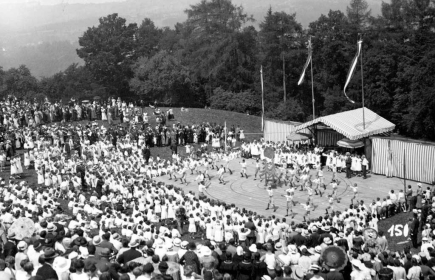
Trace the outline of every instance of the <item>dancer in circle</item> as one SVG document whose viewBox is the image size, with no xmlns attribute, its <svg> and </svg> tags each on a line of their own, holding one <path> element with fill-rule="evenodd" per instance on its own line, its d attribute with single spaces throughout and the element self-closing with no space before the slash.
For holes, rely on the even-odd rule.
<svg viewBox="0 0 435 280">
<path fill-rule="evenodd" d="M 219 177 L 218 177 L 220 185 L 221 184 L 225 184 L 225 182 L 223 176 L 225 172 L 225 169 L 223 165 L 220 165 L 222 166 L 218 169 L 218 173 Z"/>
<path fill-rule="evenodd" d="M 353 199 L 352 197 L 351 201 L 353 204 L 354 200 L 356 200 L 358 194 L 358 190 L 357 183 L 354 183 L 353 187 L 351 184 L 350 187 L 352 188 L 353 194 Z"/>
<path fill-rule="evenodd" d="M 304 220 L 306 223 L 307 219 L 306 219 L 307 217 L 309 221 L 310 219 L 310 214 L 312 206 L 310 203 L 309 199 L 305 204 L 303 203 L 301 203 L 301 206 L 305 209 Z"/>
<path fill-rule="evenodd" d="M 241 177 L 245 177 L 246 179 L 248 178 L 247 171 L 247 162 L 246 164 L 245 159 L 243 159 L 241 163 L 240 161 L 241 167 Z"/>
<path fill-rule="evenodd" d="M 286 213 L 287 211 L 286 216 L 289 216 L 289 209 L 291 214 L 294 218 L 293 208 L 294 204 L 293 197 L 294 199 L 294 189 L 292 188 L 290 188 L 286 190 L 286 194 L 281 196 L 286 197 L 287 204 Z"/>
<path fill-rule="evenodd" d="M 276 208 L 274 202 L 273 191 L 271 187 L 272 186 L 268 186 L 267 192 L 268 192 L 269 199 L 268 204 L 266 210 L 268 210 L 270 205 L 271 206 L 273 206 L 271 207 L 275 210 L 273 211 L 276 212 Z"/>
</svg>

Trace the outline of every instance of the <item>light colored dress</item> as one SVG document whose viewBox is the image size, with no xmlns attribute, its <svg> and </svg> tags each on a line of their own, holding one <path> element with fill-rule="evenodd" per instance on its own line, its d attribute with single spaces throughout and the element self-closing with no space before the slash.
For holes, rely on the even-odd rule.
<svg viewBox="0 0 435 280">
<path fill-rule="evenodd" d="M 214 229 L 214 241 L 218 242 L 222 242 L 223 240 L 223 228 L 221 222 L 219 222 L 215 224 Z"/>
<path fill-rule="evenodd" d="M 22 174 L 23 172 L 23 168 L 21 162 L 21 158 L 16 158 L 16 173 L 18 174 Z"/>
<path fill-rule="evenodd" d="M 230 239 L 234 238 L 233 231 L 233 225 L 229 224 L 231 225 L 226 224 L 225 226 L 224 224 L 225 234 L 225 241 L 228 242 L 229 242 Z"/>
<path fill-rule="evenodd" d="M 188 232 L 191 233 L 196 233 L 196 229 L 195 220 L 194 218 L 189 218 L 189 223 Z"/>
<path fill-rule="evenodd" d="M 107 120 L 107 117 L 106 110 L 104 107 L 102 110 L 102 119 L 103 121 Z"/>
<path fill-rule="evenodd" d="M 11 164 L 10 167 L 11 165 L 10 172 L 11 170 L 11 175 L 15 175 L 17 172 L 16 163 L 16 159 L 11 159 L 10 164 Z"/>
</svg>

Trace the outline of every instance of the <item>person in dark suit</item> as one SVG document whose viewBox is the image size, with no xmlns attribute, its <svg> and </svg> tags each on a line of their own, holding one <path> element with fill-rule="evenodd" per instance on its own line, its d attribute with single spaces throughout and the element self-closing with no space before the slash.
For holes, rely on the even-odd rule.
<svg viewBox="0 0 435 280">
<path fill-rule="evenodd" d="M 149 159 L 151 155 L 150 149 L 148 145 L 146 145 L 145 149 L 143 151 L 143 155 L 145 159 L 147 165 L 149 163 Z"/>
<path fill-rule="evenodd" d="M 58 255 L 53 248 L 45 248 L 44 253 L 45 263 L 38 269 L 36 275 L 40 276 L 44 279 L 58 279 L 58 276 L 56 272 L 52 267 L 54 259 L 58 256 Z"/>
<path fill-rule="evenodd" d="M 125 251 L 117 258 L 117 262 L 121 264 L 126 264 L 130 261 L 137 258 L 142 257 L 142 253 L 141 253 L 135 248 L 139 246 L 139 241 L 137 240 L 131 240 L 129 244 L 127 245 L 131 248 L 129 250 Z"/>
<path fill-rule="evenodd" d="M 294 242 L 298 247 L 302 245 L 305 245 L 306 241 L 306 238 L 305 237 L 301 235 L 302 230 L 301 228 L 297 228 L 296 231 L 298 234 L 293 237 L 293 240 Z M 291 240 L 290 242 L 292 242 Z"/>
<path fill-rule="evenodd" d="M 413 218 L 410 224 L 410 229 L 409 227 L 410 232 L 411 240 L 414 248 L 418 248 L 418 243 L 417 241 L 418 237 L 419 221 L 418 214 L 416 213 L 414 213 Z"/>
<path fill-rule="evenodd" d="M 10 256 L 15 257 L 16 253 L 18 252 L 15 237 L 15 233 L 11 232 L 9 232 L 7 236 L 7 241 L 4 245 L 4 256 L 6 257 Z"/>
<path fill-rule="evenodd" d="M 98 195 L 98 198 L 101 198 L 103 189 L 104 182 L 101 177 L 100 175 L 98 178 L 98 180 L 96 186 L 96 191 Z"/>
<path fill-rule="evenodd" d="M 91 244 L 87 246 L 88 251 L 89 255 L 84 261 L 85 269 L 89 270 L 89 268 L 93 265 L 97 266 L 98 261 L 97 257 L 95 255 L 96 250 L 96 246 Z"/>
<path fill-rule="evenodd" d="M 101 243 L 97 246 L 100 247 L 110 249 L 112 253 L 117 254 L 118 252 L 118 251 L 113 244 L 109 241 L 111 236 L 109 232 L 107 232 L 102 235 L 102 239 Z"/>
<path fill-rule="evenodd" d="M 255 224 L 253 222 L 252 217 L 249 217 L 247 222 L 245 224 L 245 228 L 246 228 L 250 229 L 250 233 L 247 236 L 247 246 L 249 246 L 256 243 L 256 236 L 255 232 L 256 228 Z"/>
<path fill-rule="evenodd" d="M 346 167 L 346 178 L 351 178 L 351 172 L 352 158 L 351 158 L 349 153 L 346 153 L 346 157 L 345 161 Z"/>
</svg>

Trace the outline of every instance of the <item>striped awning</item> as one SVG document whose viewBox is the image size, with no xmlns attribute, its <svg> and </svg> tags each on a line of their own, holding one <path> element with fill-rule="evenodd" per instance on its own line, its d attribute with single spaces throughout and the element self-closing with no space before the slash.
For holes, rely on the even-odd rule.
<svg viewBox="0 0 435 280">
<path fill-rule="evenodd" d="M 296 132 L 318 123 L 323 123 L 351 140 L 355 140 L 359 139 L 392 131 L 395 127 L 395 125 L 367 108 L 364 109 L 365 128 L 363 121 L 363 108 L 353 110 L 339 113 L 318 118 L 309 122 L 300 125 L 295 128 Z"/>
</svg>

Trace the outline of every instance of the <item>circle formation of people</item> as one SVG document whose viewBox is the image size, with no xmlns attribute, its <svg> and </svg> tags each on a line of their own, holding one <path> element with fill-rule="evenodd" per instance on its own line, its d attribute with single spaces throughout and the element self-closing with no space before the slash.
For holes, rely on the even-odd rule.
<svg viewBox="0 0 435 280">
<path fill-rule="evenodd" d="M 351 205 L 342 212 L 333 207 L 341 201 L 337 191 L 340 183 L 337 173 L 346 172 L 346 177 L 359 176 L 366 178 L 370 163 L 364 156 L 341 154 L 308 144 L 270 143 L 263 140 L 246 142 L 243 130 L 238 127 L 206 123 L 194 125 L 166 124 L 174 119 L 172 108 L 165 113 L 154 107 L 154 116 L 149 116 L 137 107 L 113 98 L 101 106 L 96 102 L 83 105 L 72 102 L 66 106 L 55 103 L 38 104 L 9 98 L 2 105 L 0 120 L 2 124 L 0 166 L 2 172 L 10 171 L 10 177 L 1 179 L 0 208 L 2 212 L 0 219 L 0 280 L 57 279 L 61 280 L 230 279 L 250 280 L 293 279 L 434 279 L 435 258 L 431 203 L 433 191 L 409 186 L 407 192 L 391 190 L 388 197 L 375 200 L 368 206 L 359 198 L 357 184 L 349 186 L 353 193 Z M 234 174 L 265 182 L 268 201 L 266 210 L 271 209 L 271 216 L 265 217 L 253 211 L 207 197 L 207 189 L 216 176 L 218 184 L 226 184 Z M 399 252 L 389 250 L 387 239 L 382 231 L 378 231 L 378 221 L 405 211 L 413 211 L 413 217 L 410 221 L 410 235 L 413 247 L 419 247 L 417 235 L 422 234 L 421 253 L 412 255 L 411 245 Z M 285 185 L 286 218 L 277 218 L 274 193 L 275 185 Z M 327 204 L 325 215 L 314 219 L 309 214 L 316 208 L 312 201 L 315 195 L 326 198 Z M 166 159 L 150 155 L 152 146 L 170 146 L 173 158 Z M 27 169 L 34 169 L 37 184 L 29 184 L 26 178 L 21 178 Z M 294 199 L 296 191 L 306 191 L 308 201 L 298 204 Z M 304 222 L 296 223 L 294 207 L 304 208 Z M 182 186 L 193 182 L 198 185 L 198 193 L 186 192 Z M 231 160 L 240 163 L 240 172 L 230 168 Z M 325 182 L 324 171 L 332 174 L 332 182 Z M 152 117 L 158 119 L 155 128 L 149 124 Z M 253 174 L 248 174 L 248 164 L 255 167 Z M 181 157 L 178 150 L 182 145 L 186 151 Z M 275 151 L 271 157 L 267 151 L 268 147 Z M 108 121 L 104 125 L 94 120 Z M 341 250 L 346 258 L 339 258 Z M 322 167 L 322 157 L 327 159 Z"/>
</svg>

